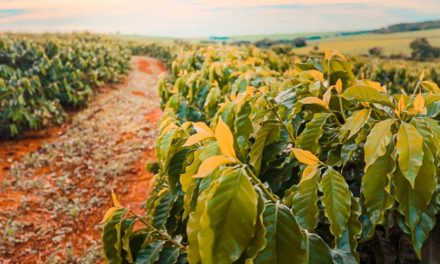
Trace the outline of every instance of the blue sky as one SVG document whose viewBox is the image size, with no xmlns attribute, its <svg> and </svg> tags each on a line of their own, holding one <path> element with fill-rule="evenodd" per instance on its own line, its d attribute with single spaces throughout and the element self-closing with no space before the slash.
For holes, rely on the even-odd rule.
<svg viewBox="0 0 440 264">
<path fill-rule="evenodd" d="M 239 35 L 339 31 L 345 31 L 377 28 L 394 23 L 440 19 L 440 0 L 331 0 L 234 0 L 88 0 L 0 0 L 0 31 L 42 32 L 47 31 L 78 31 L 87 30 L 96 32 L 134 34 L 180 37 L 204 37 L 214 35 Z"/>
</svg>

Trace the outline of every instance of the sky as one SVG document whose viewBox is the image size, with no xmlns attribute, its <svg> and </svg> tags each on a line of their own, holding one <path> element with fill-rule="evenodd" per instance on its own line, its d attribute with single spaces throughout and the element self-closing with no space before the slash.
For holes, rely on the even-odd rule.
<svg viewBox="0 0 440 264">
<path fill-rule="evenodd" d="M 115 33 L 188 38 L 200 37 L 290 33 L 345 31 L 371 29 L 379 28 L 394 23 L 440 19 L 440 0 L 277 0 L 0 0 L 0 31 L 40 32 L 53 31 L 61 32 L 78 31 L 89 31 L 103 33 Z"/>
</svg>

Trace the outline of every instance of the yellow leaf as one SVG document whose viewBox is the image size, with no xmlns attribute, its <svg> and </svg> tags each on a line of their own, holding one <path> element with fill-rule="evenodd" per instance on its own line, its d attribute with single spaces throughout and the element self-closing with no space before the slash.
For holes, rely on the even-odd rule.
<svg viewBox="0 0 440 264">
<path fill-rule="evenodd" d="M 405 102 L 404 97 L 405 96 L 401 95 L 398 102 L 397 108 L 395 110 L 396 115 L 400 118 L 400 114 L 405 108 Z"/>
<path fill-rule="evenodd" d="M 309 165 L 308 167 L 307 165 L 303 171 L 302 176 L 300 182 L 301 183 L 308 180 L 312 178 L 317 174 L 319 166 L 317 165 Z"/>
<path fill-rule="evenodd" d="M 205 123 L 201 122 L 195 122 L 197 123 L 193 123 L 194 129 L 198 132 L 195 134 L 190 136 L 187 140 L 183 146 L 190 146 L 208 138 L 213 137 L 214 137 L 214 133 L 213 132 Z"/>
<path fill-rule="evenodd" d="M 114 206 L 117 207 L 121 208 L 123 207 L 118 200 L 114 192 L 113 191 L 112 189 L 111 195 Z"/>
<path fill-rule="evenodd" d="M 197 134 L 191 135 L 187 140 L 183 146 L 185 147 L 193 145 L 200 142 L 201 141 L 206 139 L 212 136 L 204 134 L 198 133 Z"/>
<path fill-rule="evenodd" d="M 381 85 L 379 82 L 375 82 L 367 80 L 364 80 L 364 83 L 378 91 L 383 93 L 387 93 L 386 89 L 382 86 Z"/>
<path fill-rule="evenodd" d="M 338 79 L 338 80 L 335 85 L 335 88 L 338 94 L 341 94 L 342 93 L 343 85 L 341 79 Z"/>
<path fill-rule="evenodd" d="M 370 108 L 370 103 L 366 102 L 361 102 L 361 105 L 367 108 Z"/>
<path fill-rule="evenodd" d="M 327 109 L 329 106 L 329 105 L 332 93 L 331 94 L 332 87 L 331 87 L 324 93 L 323 97 L 323 101 L 325 104 Z"/>
<path fill-rule="evenodd" d="M 411 112 L 412 114 L 416 115 L 420 113 L 425 114 L 426 114 L 427 110 L 425 105 L 425 101 L 423 96 L 420 92 L 416 97 L 413 103 L 413 108 Z"/>
<path fill-rule="evenodd" d="M 332 51 L 325 51 L 325 55 L 324 58 L 325 60 L 329 60 L 333 57 L 338 57 L 340 59 L 345 61 L 346 59 L 344 55 L 338 51 L 336 50 Z"/>
<path fill-rule="evenodd" d="M 246 96 L 248 96 L 253 95 L 256 90 L 256 88 L 251 86 L 247 86 L 246 89 Z"/>
<path fill-rule="evenodd" d="M 193 125 L 198 134 L 199 133 L 200 133 L 212 136 L 214 137 L 214 132 L 203 122 L 195 122 L 197 123 L 193 123 Z"/>
<path fill-rule="evenodd" d="M 320 162 L 320 160 L 313 154 L 309 151 L 296 148 L 293 148 L 292 150 L 294 155 L 298 161 L 304 164 L 309 165 L 318 165 Z"/>
<path fill-rule="evenodd" d="M 425 70 L 423 70 L 420 75 L 419 78 L 419 80 L 420 82 L 423 81 L 424 77 L 425 79 Z"/>
<path fill-rule="evenodd" d="M 170 190 L 168 187 L 164 187 L 166 188 L 163 188 L 159 191 L 157 195 L 160 196 L 164 193 Z"/>
<path fill-rule="evenodd" d="M 215 132 L 215 137 L 217 140 L 220 149 L 223 154 L 227 157 L 234 158 L 232 159 L 236 160 L 236 153 L 235 155 L 233 136 L 231 131 L 227 124 L 224 123 L 221 117 L 220 117 L 218 121 L 217 126 Z"/>
<path fill-rule="evenodd" d="M 327 109 L 328 109 L 328 105 L 324 101 L 319 98 L 315 97 L 306 97 L 299 101 L 303 104 L 316 104 L 321 106 Z"/>
<path fill-rule="evenodd" d="M 340 52 L 338 50 L 334 50 L 333 52 L 332 50 L 332 57 L 338 57 L 340 59 L 345 61 L 346 59 L 344 55 Z"/>
<path fill-rule="evenodd" d="M 102 218 L 101 224 L 105 223 L 106 222 L 113 216 L 114 212 L 121 209 L 122 208 L 116 207 L 110 207 L 106 212 L 104 215 L 103 220 Z"/>
<path fill-rule="evenodd" d="M 195 178 L 201 178 L 205 177 L 211 173 L 221 165 L 232 163 L 232 161 L 228 158 L 224 156 L 220 155 L 218 156 L 213 156 L 208 158 L 202 162 L 198 170 L 197 174 L 192 177 Z"/>
<path fill-rule="evenodd" d="M 332 52 L 328 50 L 326 50 L 325 53 L 324 60 L 330 60 L 332 55 Z"/>
<path fill-rule="evenodd" d="M 353 117 L 351 121 L 350 132 L 348 138 L 350 138 L 360 130 L 364 125 L 367 121 L 370 115 L 370 110 L 366 109 L 363 109 L 353 114 Z"/>
<path fill-rule="evenodd" d="M 309 71 L 304 71 L 303 74 L 307 74 L 313 77 L 313 78 L 322 82 L 324 81 L 324 77 L 323 73 L 317 70 L 307 70 Z"/>
<path fill-rule="evenodd" d="M 440 94 L 440 89 L 437 84 L 431 81 L 424 81 L 423 80 L 422 85 L 426 90 L 431 91 L 435 94 Z"/>
</svg>

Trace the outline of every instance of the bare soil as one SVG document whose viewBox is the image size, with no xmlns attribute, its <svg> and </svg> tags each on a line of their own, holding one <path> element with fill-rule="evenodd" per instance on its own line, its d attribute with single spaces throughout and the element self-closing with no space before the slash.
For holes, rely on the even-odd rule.
<svg viewBox="0 0 440 264">
<path fill-rule="evenodd" d="M 156 60 L 145 57 L 133 57 L 131 64 L 132 70 L 125 83 L 100 88 L 95 99 L 88 108 L 71 116 L 70 120 L 65 126 L 27 134 L 25 139 L 0 142 L 0 263 L 103 263 L 101 244 L 101 222 L 102 217 L 111 204 L 110 192 L 114 190 L 121 203 L 140 214 L 144 213 L 143 206 L 150 190 L 150 180 L 152 176 L 145 168 L 146 163 L 154 160 L 154 142 L 157 122 L 161 115 L 156 88 L 159 75 L 165 73 L 165 68 Z"/>
</svg>

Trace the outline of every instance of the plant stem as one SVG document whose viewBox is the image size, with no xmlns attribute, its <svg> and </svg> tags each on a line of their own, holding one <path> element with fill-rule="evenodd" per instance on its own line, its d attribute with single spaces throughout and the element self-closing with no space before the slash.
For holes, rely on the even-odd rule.
<svg viewBox="0 0 440 264">
<path fill-rule="evenodd" d="M 344 124 L 346 121 L 346 117 L 343 109 L 341 96 L 339 94 L 338 97 L 340 106 L 340 110 L 344 120 Z"/>
<path fill-rule="evenodd" d="M 249 166 L 245 165 L 244 164 L 245 168 L 249 174 L 249 175 L 256 183 L 262 190 L 270 199 L 273 202 L 277 202 L 280 200 L 272 193 L 250 169 Z"/>
<path fill-rule="evenodd" d="M 276 117 L 280 122 L 283 126 L 287 132 L 292 143 L 294 143 L 296 139 L 295 140 L 295 135 L 291 133 L 291 132 L 279 114 L 276 110 L 275 107 L 271 101 L 269 100 L 264 96 L 264 97 L 266 101 L 269 105 L 270 106 L 270 110 L 274 113 Z"/>
<path fill-rule="evenodd" d="M 187 250 L 187 248 L 183 245 L 177 241 L 175 240 L 168 234 L 159 230 L 146 221 L 144 218 L 138 215 L 134 212 L 131 210 L 128 211 L 135 216 L 138 219 L 145 225 L 151 229 L 156 233 L 160 235 L 163 239 L 173 244 L 178 247 L 182 250 L 186 252 Z"/>
</svg>

